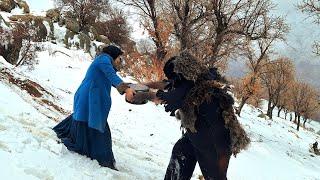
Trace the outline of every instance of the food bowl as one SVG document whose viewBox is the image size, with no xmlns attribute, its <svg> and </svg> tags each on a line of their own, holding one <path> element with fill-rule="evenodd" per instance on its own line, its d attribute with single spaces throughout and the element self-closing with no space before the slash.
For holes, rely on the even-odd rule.
<svg viewBox="0 0 320 180">
<path fill-rule="evenodd" d="M 148 98 L 147 98 L 149 91 L 150 88 L 148 86 L 141 84 L 130 84 L 129 87 L 135 90 L 136 94 L 135 93 L 133 102 L 131 102 L 127 101 L 127 102 L 132 104 L 139 105 L 146 104 L 148 102 Z"/>
<path fill-rule="evenodd" d="M 137 92 L 149 92 L 149 88 L 150 89 L 148 86 L 141 84 L 129 84 L 129 87 L 133 89 Z"/>
</svg>

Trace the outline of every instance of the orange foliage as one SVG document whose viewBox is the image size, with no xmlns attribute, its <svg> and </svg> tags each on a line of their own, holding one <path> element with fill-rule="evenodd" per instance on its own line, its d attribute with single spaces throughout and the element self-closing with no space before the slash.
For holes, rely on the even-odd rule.
<svg viewBox="0 0 320 180">
<path fill-rule="evenodd" d="M 164 22 L 164 20 L 160 18 L 157 18 L 157 25 L 156 25 L 158 29 L 157 30 L 159 33 L 159 39 L 165 47 L 167 47 L 169 40 L 170 36 L 172 33 L 173 27 L 171 23 L 168 23 Z M 158 38 L 156 32 L 156 31 L 152 25 L 148 22 L 146 22 L 145 21 L 144 26 L 148 32 L 151 38 L 155 39 Z"/>
<path fill-rule="evenodd" d="M 171 34 L 172 34 L 173 29 L 173 25 L 170 23 L 165 22 L 165 20 L 159 17 L 153 17 L 153 19 L 152 20 L 148 19 L 145 19 L 143 25 L 147 31 L 149 35 L 155 44 L 157 48 L 157 59 L 161 61 L 162 61 L 168 57 L 168 51 L 172 48 L 169 48 L 170 42 L 169 44 Z"/>
<path fill-rule="evenodd" d="M 241 81 L 241 85 L 242 89 L 241 96 L 243 97 L 250 96 L 258 94 L 262 91 L 262 87 L 263 88 L 259 78 L 253 74 L 247 74 Z"/>
<path fill-rule="evenodd" d="M 158 61 L 155 55 L 143 55 L 136 51 L 134 51 L 126 56 L 126 62 L 125 60 L 124 70 L 139 81 L 142 82 L 146 82 L 163 80 L 165 76 L 163 72 L 164 61 Z"/>
</svg>

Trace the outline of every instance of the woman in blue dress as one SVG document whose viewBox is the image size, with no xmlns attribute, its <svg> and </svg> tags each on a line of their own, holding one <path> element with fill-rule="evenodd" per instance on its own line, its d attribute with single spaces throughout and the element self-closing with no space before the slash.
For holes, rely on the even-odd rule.
<svg viewBox="0 0 320 180">
<path fill-rule="evenodd" d="M 98 161 L 100 165 L 116 170 L 114 156 L 112 150 L 112 142 L 110 129 L 107 120 L 111 105 L 111 95 L 110 97 L 111 86 L 116 87 L 120 94 L 126 94 L 126 101 L 132 101 L 134 93 L 135 93 L 133 89 L 129 88 L 128 83 L 124 83 L 116 73 L 116 69 L 114 63 L 120 59 L 120 57 L 123 53 L 118 47 L 111 45 L 103 48 L 102 53 L 97 56 L 89 67 L 87 71 L 84 79 L 77 90 L 74 97 L 73 114 L 68 117 L 53 128 L 57 135 L 68 149 L 70 150 L 89 157 Z"/>
</svg>

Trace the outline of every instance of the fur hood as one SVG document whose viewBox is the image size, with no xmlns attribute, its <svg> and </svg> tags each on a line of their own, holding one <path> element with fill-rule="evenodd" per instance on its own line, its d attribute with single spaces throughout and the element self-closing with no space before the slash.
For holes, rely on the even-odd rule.
<svg viewBox="0 0 320 180">
<path fill-rule="evenodd" d="M 184 51 L 186 52 L 182 52 L 180 55 L 176 56 L 175 60 L 173 61 L 174 67 L 174 72 L 178 74 L 181 74 L 185 79 L 190 80 L 194 82 L 202 75 L 200 74 L 207 74 L 209 73 L 209 69 L 194 56 L 190 54 L 191 53 Z"/>
</svg>

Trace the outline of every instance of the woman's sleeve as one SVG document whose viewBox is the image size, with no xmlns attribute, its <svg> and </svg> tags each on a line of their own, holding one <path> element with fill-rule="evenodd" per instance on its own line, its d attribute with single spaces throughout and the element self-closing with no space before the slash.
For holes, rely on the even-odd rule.
<svg viewBox="0 0 320 180">
<path fill-rule="evenodd" d="M 107 61 L 106 61 L 102 63 L 99 63 L 98 68 L 99 66 L 99 68 L 105 75 L 107 79 L 109 79 L 112 84 L 112 85 L 116 87 L 122 83 L 123 83 L 122 79 L 117 75 L 115 70 L 114 70 L 113 66 L 110 61 L 111 60 Z"/>
</svg>

